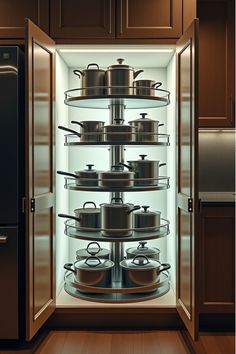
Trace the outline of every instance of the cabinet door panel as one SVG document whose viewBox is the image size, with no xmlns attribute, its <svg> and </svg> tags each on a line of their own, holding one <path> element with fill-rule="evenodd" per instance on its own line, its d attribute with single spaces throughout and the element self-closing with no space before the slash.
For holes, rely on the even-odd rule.
<svg viewBox="0 0 236 354">
<path fill-rule="evenodd" d="M 25 34 L 25 29 L 24 25 L 25 21 L 25 18 L 29 18 L 46 32 L 49 32 L 49 0 L 10 0 L 0 0 L 0 38 L 24 38 Z"/>
<path fill-rule="evenodd" d="M 117 36 L 123 38 L 176 38 L 180 36 L 182 32 L 182 0 L 146 0 L 145 3 L 141 0 L 120 0 L 118 3 Z"/>
<path fill-rule="evenodd" d="M 51 0 L 51 14 L 50 25 L 51 23 L 50 35 L 54 38 L 65 38 L 69 39 L 78 38 L 98 38 L 115 37 L 115 0 Z"/>
<path fill-rule="evenodd" d="M 197 239 L 196 234 L 198 222 L 198 178 L 197 174 L 198 130 L 197 121 L 198 117 L 197 112 L 197 72 L 198 48 L 197 44 L 198 22 L 196 19 L 177 43 L 177 100 L 178 104 L 177 119 L 177 169 L 178 173 L 177 178 L 177 300 L 177 309 L 188 330 L 193 338 L 197 337 L 198 324 L 197 307 L 196 309 L 197 290 L 196 267 L 195 261 L 197 250 Z"/>
<path fill-rule="evenodd" d="M 200 20 L 199 45 L 199 65 L 199 118 L 201 127 L 227 127 L 234 126 L 234 60 L 234 1 L 230 0 L 228 1 L 203 1 L 198 3 L 198 16 Z"/>
<path fill-rule="evenodd" d="M 44 323 L 54 310 L 55 306 L 55 264 L 54 217 L 54 160 L 53 156 L 54 144 L 54 128 L 53 124 L 54 112 L 54 64 L 55 44 L 49 37 L 30 21 L 28 19 L 27 24 L 27 65 L 26 86 L 27 90 L 26 123 L 26 283 L 26 292 L 27 296 L 26 301 L 26 336 L 28 340 L 32 338 L 37 331 Z"/>
</svg>

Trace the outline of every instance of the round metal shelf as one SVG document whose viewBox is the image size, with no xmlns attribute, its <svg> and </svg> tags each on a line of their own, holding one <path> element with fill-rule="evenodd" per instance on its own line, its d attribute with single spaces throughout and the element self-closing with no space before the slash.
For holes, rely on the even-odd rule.
<svg viewBox="0 0 236 354">
<path fill-rule="evenodd" d="M 119 236 L 115 237 L 107 236 L 103 236 L 101 231 L 89 231 L 79 230 L 75 225 L 75 220 L 67 219 L 64 224 L 65 224 L 64 234 L 72 238 L 85 240 L 89 241 L 112 242 L 129 242 L 145 240 L 156 239 L 161 238 L 166 236 L 170 233 L 169 226 L 169 221 L 165 219 L 161 218 L 161 226 L 155 230 L 149 231 L 148 228 L 138 231 L 134 231 L 137 229 L 132 229 L 132 234 L 129 236 L 122 236 L 124 237 Z M 121 232 L 120 228 L 118 231 Z M 123 230 L 126 231 L 128 230 Z"/>
<path fill-rule="evenodd" d="M 73 272 L 67 271 L 66 272 L 64 278 L 65 283 L 71 287 L 75 288 L 82 292 L 89 293 L 124 293 L 122 294 L 129 293 L 144 293 L 149 292 L 149 293 L 163 286 L 168 282 L 169 282 L 169 274 L 167 271 L 160 274 L 160 281 L 156 283 L 149 285 L 137 287 L 128 287 L 128 288 L 123 286 L 122 282 L 115 282 L 113 281 L 110 287 L 100 287 L 84 285 L 76 281 Z"/>
<path fill-rule="evenodd" d="M 164 295 L 170 290 L 170 285 L 167 281 L 163 286 L 151 292 L 143 293 L 87 293 L 81 292 L 77 289 L 71 286 L 64 282 L 64 288 L 67 293 L 72 296 L 81 299 L 89 301 L 105 303 L 128 303 L 137 302 L 154 299 Z"/>
<path fill-rule="evenodd" d="M 170 188 L 169 181 L 169 177 L 163 176 L 159 176 L 157 180 L 158 180 L 158 183 L 154 185 L 137 186 L 129 187 L 110 187 L 90 186 L 78 185 L 75 183 L 75 179 L 70 177 L 65 177 L 65 183 L 64 188 L 69 190 L 80 191 L 101 192 L 137 192 L 146 191 L 165 190 L 169 188 Z M 124 181 L 124 183 L 127 183 L 127 180 L 117 179 L 115 180 L 120 182 Z M 159 181 L 163 181 L 166 183 L 159 183 Z M 70 181 L 74 181 L 73 183 Z"/>
<path fill-rule="evenodd" d="M 91 87 L 71 89 L 64 92 L 65 94 L 65 98 L 64 103 L 69 106 L 84 108 L 97 109 L 105 109 L 109 108 L 112 104 L 119 104 L 124 106 L 124 108 L 131 109 L 137 109 L 154 108 L 167 106 L 170 102 L 170 92 L 166 90 L 154 88 L 152 96 L 145 95 L 141 96 L 134 94 L 122 94 L 108 95 L 104 94 L 98 95 L 92 95 L 83 96 L 83 91 L 86 89 L 89 93 L 89 89 L 92 90 L 95 88 L 101 89 L 101 92 L 111 87 L 107 86 L 102 87 L 97 86 L 98 87 Z M 133 87 L 125 86 L 112 86 L 112 89 L 133 89 Z"/>
</svg>

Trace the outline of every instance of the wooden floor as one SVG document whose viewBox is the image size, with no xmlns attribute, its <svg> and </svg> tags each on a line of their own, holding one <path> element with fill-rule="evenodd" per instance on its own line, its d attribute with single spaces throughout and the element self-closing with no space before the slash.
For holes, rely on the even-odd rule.
<svg viewBox="0 0 236 354">
<path fill-rule="evenodd" d="M 198 342 L 191 342 L 185 332 L 177 331 L 99 331 L 79 331 L 51 331 L 37 350 L 35 354 L 190 354 L 194 353 L 199 354 L 235 354 L 234 334 L 202 333 Z"/>
</svg>

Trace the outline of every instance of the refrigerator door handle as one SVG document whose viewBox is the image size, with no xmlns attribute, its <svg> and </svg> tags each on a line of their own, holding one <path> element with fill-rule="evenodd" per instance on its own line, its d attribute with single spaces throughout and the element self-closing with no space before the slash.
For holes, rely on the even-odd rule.
<svg viewBox="0 0 236 354">
<path fill-rule="evenodd" d="M 4 244 L 7 243 L 8 236 L 6 235 L 1 235 L 0 233 L 0 244 Z"/>
</svg>

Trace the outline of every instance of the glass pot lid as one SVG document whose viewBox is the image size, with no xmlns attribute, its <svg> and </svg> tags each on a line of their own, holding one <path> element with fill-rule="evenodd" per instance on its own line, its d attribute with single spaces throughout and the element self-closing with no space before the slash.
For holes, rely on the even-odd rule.
<svg viewBox="0 0 236 354">
<path fill-rule="evenodd" d="M 140 241 L 138 246 L 136 247 L 131 247 L 126 250 L 126 253 L 129 254 L 135 255 L 140 254 L 144 254 L 148 255 L 159 254 L 160 252 L 161 251 L 157 248 L 153 247 L 154 248 L 148 247 L 146 246 L 147 242 L 145 241 Z"/>
<path fill-rule="evenodd" d="M 149 269 L 154 269 L 158 270 L 161 266 L 161 264 L 159 261 L 150 259 L 145 255 L 140 253 L 141 254 L 137 254 L 134 258 L 130 259 L 125 259 L 120 262 L 120 264 L 123 268 L 130 269 L 140 270 Z"/>
<path fill-rule="evenodd" d="M 114 262 L 106 259 L 102 259 L 96 256 L 90 256 L 85 259 L 76 261 L 74 264 L 75 269 L 79 269 L 96 270 L 108 269 L 113 267 L 114 266 Z"/>
</svg>

